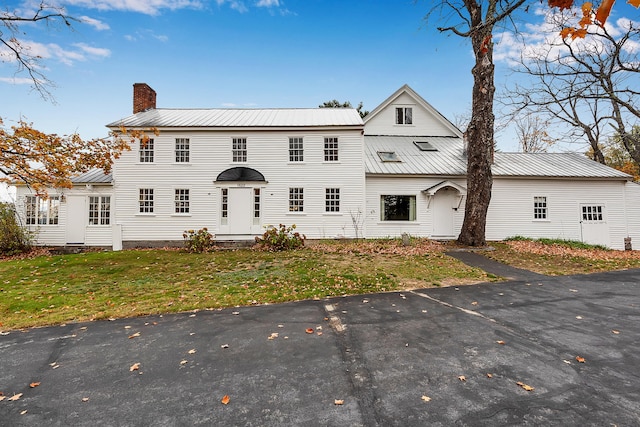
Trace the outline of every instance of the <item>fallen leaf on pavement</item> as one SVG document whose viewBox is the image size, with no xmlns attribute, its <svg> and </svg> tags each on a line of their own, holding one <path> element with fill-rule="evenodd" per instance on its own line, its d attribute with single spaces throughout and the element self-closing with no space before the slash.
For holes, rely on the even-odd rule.
<svg viewBox="0 0 640 427">
<path fill-rule="evenodd" d="M 89 398 L 88 397 L 84 397 L 80 400 L 82 400 L 82 402 L 88 402 L 89 400 Z"/>
<path fill-rule="evenodd" d="M 230 397 L 227 395 L 226 395 L 221 399 L 221 403 L 225 405 L 227 405 L 230 401 Z"/>
<path fill-rule="evenodd" d="M 344 400 L 335 399 L 334 402 L 335 405 L 342 405 L 344 404 Z"/>
<path fill-rule="evenodd" d="M 489 377 L 489 379 L 493 378 L 493 375 L 491 373 L 487 373 L 486 375 L 488 379 Z"/>
<path fill-rule="evenodd" d="M 306 331 L 307 334 L 312 334 L 314 333 L 314 329 L 312 328 L 307 328 Z"/>
<path fill-rule="evenodd" d="M 576 316 L 576 319 L 581 320 L 582 318 L 582 316 Z"/>
<path fill-rule="evenodd" d="M 421 401 L 422 400 L 426 402 L 428 402 L 432 399 L 428 396 L 424 395 L 421 397 Z"/>
<path fill-rule="evenodd" d="M 188 351 L 188 354 L 195 354 L 196 352 L 196 350 L 194 349 L 192 349 Z"/>
<path fill-rule="evenodd" d="M 505 345 L 505 341 L 501 340 L 499 340 L 497 341 L 495 342 L 501 345 Z"/>
<path fill-rule="evenodd" d="M 585 363 L 585 358 L 580 356 L 576 356 L 576 361 L 578 361 L 580 363 Z"/>
<path fill-rule="evenodd" d="M 463 382 L 467 381 L 466 380 L 466 377 L 463 375 L 462 375 L 458 377 L 459 380 Z"/>
<path fill-rule="evenodd" d="M 8 401 L 16 401 L 20 399 L 23 394 L 21 393 L 19 393 L 12 396 L 13 397 L 8 398 Z"/>
<path fill-rule="evenodd" d="M 33 382 L 31 383 L 30 383 L 29 387 L 32 388 L 38 387 L 41 383 L 39 382 Z"/>
<path fill-rule="evenodd" d="M 6 399 L 6 396 L 2 395 L 0 395 L 0 401 L 4 401 L 2 400 Z"/>
<path fill-rule="evenodd" d="M 621 333 L 617 330 L 612 330 L 612 333 L 618 335 L 616 334 L 620 334 Z"/>
<path fill-rule="evenodd" d="M 478 302 L 476 301 L 474 301 L 470 304 L 476 306 L 478 305 Z"/>
<path fill-rule="evenodd" d="M 137 332 L 133 334 L 128 337 L 130 339 L 135 338 L 140 336 L 140 332 Z"/>
<path fill-rule="evenodd" d="M 140 366 L 140 363 L 134 363 L 130 368 L 130 372 L 136 371 L 139 370 Z"/>
<path fill-rule="evenodd" d="M 534 387 L 528 385 L 522 382 L 517 382 L 516 384 L 522 388 L 527 391 L 533 391 L 534 389 Z"/>
<path fill-rule="evenodd" d="M 267 338 L 270 340 L 275 340 L 273 339 L 278 338 L 279 334 L 277 333 L 273 333 Z"/>
<path fill-rule="evenodd" d="M 571 363 L 571 361 L 567 360 L 563 360 L 563 362 L 570 365 Z"/>
<path fill-rule="evenodd" d="M 20 411 L 22 412 L 19 414 L 24 415 L 27 413 L 27 410 L 22 410 L 24 411 Z"/>
<path fill-rule="evenodd" d="M 222 347 L 221 348 L 225 349 L 229 348 L 229 345 L 228 344 L 224 344 L 220 346 Z"/>
<path fill-rule="evenodd" d="M 184 365 L 188 363 L 188 361 L 186 360 L 181 360 L 180 365 Z"/>
</svg>

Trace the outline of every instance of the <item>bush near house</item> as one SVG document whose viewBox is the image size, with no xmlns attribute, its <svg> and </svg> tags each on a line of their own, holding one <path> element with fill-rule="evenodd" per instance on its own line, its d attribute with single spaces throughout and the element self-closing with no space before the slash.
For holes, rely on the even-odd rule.
<svg viewBox="0 0 640 427">
<path fill-rule="evenodd" d="M 9 256 L 27 252 L 32 248 L 32 237 L 28 231 L 19 224 L 14 205 L 9 203 L 0 202 L 0 255 L 5 256 Z"/>
<path fill-rule="evenodd" d="M 296 227 L 296 225 L 287 226 L 283 224 L 279 224 L 278 228 L 272 225 L 266 226 L 266 230 L 261 237 L 256 237 L 256 242 L 259 247 L 272 251 L 279 251 L 296 249 L 304 246 L 304 243 L 306 236 L 294 231 Z"/>
<path fill-rule="evenodd" d="M 185 230 L 183 234 L 185 248 L 188 252 L 195 253 L 200 253 L 205 252 L 211 249 L 214 245 L 214 236 L 210 233 L 206 227 L 196 231 L 194 230 Z"/>
</svg>

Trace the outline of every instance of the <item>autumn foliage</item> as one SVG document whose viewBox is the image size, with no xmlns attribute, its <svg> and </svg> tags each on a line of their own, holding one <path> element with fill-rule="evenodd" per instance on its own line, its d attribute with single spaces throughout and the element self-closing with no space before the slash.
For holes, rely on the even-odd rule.
<svg viewBox="0 0 640 427">
<path fill-rule="evenodd" d="M 576 27 L 569 27 L 565 28 L 560 32 L 563 38 L 571 37 L 572 38 L 584 38 L 587 33 L 587 26 L 595 24 L 603 27 L 610 14 L 615 0 L 603 0 L 597 6 L 590 2 L 583 3 L 581 7 L 582 15 Z M 548 2 L 550 7 L 562 10 L 569 9 L 574 6 L 574 0 L 549 0 Z M 640 0 L 628 0 L 628 3 L 637 8 L 640 7 Z"/>
</svg>

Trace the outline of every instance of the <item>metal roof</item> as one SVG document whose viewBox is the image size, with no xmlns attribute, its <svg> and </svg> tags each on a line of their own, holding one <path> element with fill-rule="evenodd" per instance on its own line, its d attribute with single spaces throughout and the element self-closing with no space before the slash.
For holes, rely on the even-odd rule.
<svg viewBox="0 0 640 427">
<path fill-rule="evenodd" d="M 365 169 L 367 174 L 427 175 L 446 176 L 466 176 L 466 159 L 463 155 L 463 142 L 461 138 L 454 137 L 412 136 L 365 136 Z M 569 178 L 600 178 L 631 179 L 629 175 L 591 160 L 583 155 L 575 153 L 510 153 L 496 152 L 492 169 L 493 175 L 501 177 L 546 177 Z M 396 153 L 402 162 L 382 162 L 376 153 L 380 151 Z M 414 141 L 428 142 L 438 151 L 422 151 L 414 145 Z"/>
<path fill-rule="evenodd" d="M 312 108 L 307 109 L 153 109 L 138 113 L 109 124 L 108 127 L 195 127 L 221 127 L 225 128 L 240 127 L 296 127 L 311 126 L 315 127 L 328 126 L 349 126 L 364 127 L 363 121 L 356 109 L 344 108 Z"/>
<path fill-rule="evenodd" d="M 113 179 L 111 173 L 105 174 L 102 169 L 93 169 L 75 177 L 71 180 L 73 184 L 81 184 L 104 183 L 112 183 Z"/>
</svg>

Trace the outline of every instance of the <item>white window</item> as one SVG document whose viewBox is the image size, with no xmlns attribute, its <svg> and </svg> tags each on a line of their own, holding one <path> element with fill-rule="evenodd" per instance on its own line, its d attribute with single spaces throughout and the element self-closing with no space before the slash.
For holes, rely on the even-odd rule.
<svg viewBox="0 0 640 427">
<path fill-rule="evenodd" d="M 253 193 L 253 214 L 254 224 L 259 224 L 260 215 L 261 209 L 261 192 L 260 188 L 254 188 Z"/>
<path fill-rule="evenodd" d="M 232 161 L 235 163 L 247 163 L 247 142 L 246 138 L 233 138 L 232 149 Z"/>
<path fill-rule="evenodd" d="M 299 137 L 289 138 L 289 162 L 300 162 L 304 161 L 303 144 L 303 138 Z"/>
<path fill-rule="evenodd" d="M 154 189 L 145 188 L 143 189 L 139 189 L 139 213 L 154 213 Z"/>
<path fill-rule="evenodd" d="M 190 142 L 189 138 L 175 138 L 175 163 L 188 163 L 190 160 Z"/>
<path fill-rule="evenodd" d="M 303 212 L 304 208 L 304 192 L 303 188 L 289 188 L 289 212 Z"/>
<path fill-rule="evenodd" d="M 189 189 L 175 189 L 175 193 L 174 202 L 175 213 L 180 214 L 186 214 L 190 212 L 190 196 Z"/>
<path fill-rule="evenodd" d="M 534 199 L 534 219 L 539 220 L 546 220 L 548 217 L 548 213 L 547 198 L 544 196 L 535 196 Z"/>
<path fill-rule="evenodd" d="M 154 139 L 150 139 L 146 140 L 141 140 L 140 143 L 139 155 L 139 159 L 141 163 L 154 163 Z"/>
<path fill-rule="evenodd" d="M 324 161 L 329 162 L 338 161 L 338 137 L 324 137 Z"/>
<path fill-rule="evenodd" d="M 581 207 L 582 211 L 582 222 L 604 222 L 604 205 L 584 205 Z"/>
<path fill-rule="evenodd" d="M 228 220 L 228 190 L 227 188 L 223 188 L 222 190 L 221 188 L 221 223 L 222 225 L 226 225 Z"/>
<path fill-rule="evenodd" d="M 416 196 L 408 195 L 381 195 L 381 221 L 416 221 Z"/>
<path fill-rule="evenodd" d="M 412 123 L 412 107 L 396 107 L 395 112 L 396 110 L 396 124 L 405 125 L 411 125 Z"/>
<path fill-rule="evenodd" d="M 325 188 L 325 212 L 340 212 L 340 188 Z"/>
<path fill-rule="evenodd" d="M 110 196 L 89 196 L 89 225 L 110 225 Z"/>
<path fill-rule="evenodd" d="M 42 198 L 38 196 L 26 196 L 26 225 L 58 225 L 60 201 L 58 196 L 52 196 L 47 199 Z"/>
</svg>

